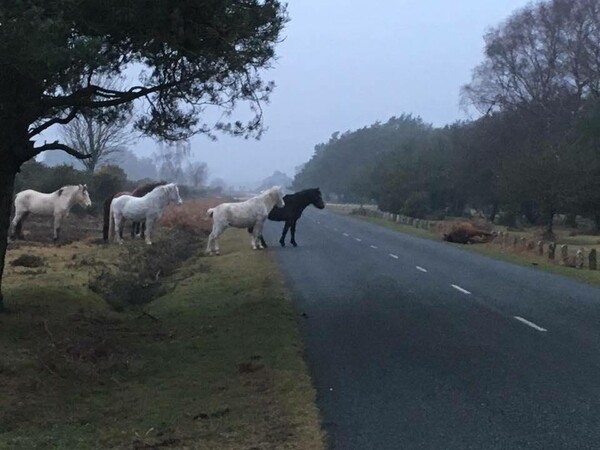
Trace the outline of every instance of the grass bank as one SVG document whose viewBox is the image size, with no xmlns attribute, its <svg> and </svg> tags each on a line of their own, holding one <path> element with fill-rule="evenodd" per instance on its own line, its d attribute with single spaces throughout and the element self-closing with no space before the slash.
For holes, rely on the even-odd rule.
<svg viewBox="0 0 600 450">
<path fill-rule="evenodd" d="M 165 448 L 218 449 L 323 449 L 323 437 L 315 404 L 315 395 L 302 358 L 303 349 L 292 309 L 277 268 L 267 252 L 251 252 L 244 231 L 229 230 L 222 239 L 223 256 L 212 258 L 192 256 L 165 281 L 172 285 L 165 296 L 118 312 L 89 288 L 91 271 L 110 270 L 123 249 L 80 242 L 62 246 L 24 246 L 10 251 L 5 281 L 8 312 L 0 317 L 0 448 L 30 449 Z M 44 265 L 36 268 L 13 267 L 9 263 L 25 252 L 43 257 Z"/>
</svg>

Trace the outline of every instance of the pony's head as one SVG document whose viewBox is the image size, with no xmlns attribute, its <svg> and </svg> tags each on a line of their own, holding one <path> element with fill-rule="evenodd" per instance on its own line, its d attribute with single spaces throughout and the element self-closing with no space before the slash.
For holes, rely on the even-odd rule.
<svg viewBox="0 0 600 450">
<path fill-rule="evenodd" d="M 174 203 L 178 205 L 182 205 L 183 203 L 179 193 L 178 186 L 174 183 L 170 183 L 163 186 L 167 190 L 168 194 L 169 201 Z"/>
<path fill-rule="evenodd" d="M 78 185 L 73 198 L 75 203 L 76 203 L 83 207 L 88 207 L 92 205 L 91 198 L 90 200 L 88 189 L 86 184 Z"/>
<path fill-rule="evenodd" d="M 320 209 L 324 209 L 325 206 L 320 189 L 318 188 L 314 188 L 308 190 L 310 201 L 316 208 Z"/>
<path fill-rule="evenodd" d="M 268 190 L 269 194 L 275 201 L 275 205 L 280 208 L 282 208 L 285 206 L 283 190 L 278 186 L 274 186 Z"/>
</svg>

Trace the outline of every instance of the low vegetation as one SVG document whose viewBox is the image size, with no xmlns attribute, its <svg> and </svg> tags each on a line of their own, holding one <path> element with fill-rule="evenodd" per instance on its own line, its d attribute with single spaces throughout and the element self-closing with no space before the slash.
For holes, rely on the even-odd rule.
<svg viewBox="0 0 600 450">
<path fill-rule="evenodd" d="M 201 251 L 206 229 L 202 224 L 192 227 L 191 217 L 198 217 L 207 204 L 198 200 L 168 212 L 153 247 L 148 248 L 140 239 L 122 246 L 98 244 L 99 228 L 75 242 L 57 246 L 44 242 L 35 242 L 38 233 L 50 232 L 40 224 L 29 229 L 28 242 L 10 244 L 5 281 L 7 314 L 0 315 L 0 425 L 0 448 L 80 448 L 315 449 L 324 448 L 313 391 L 302 357 L 303 347 L 295 324 L 295 314 L 272 259 L 267 252 L 253 252 L 248 248 L 244 230 L 231 230 L 223 236 L 230 251 L 218 258 L 204 258 Z M 11 264 L 27 254 L 45 261 L 38 270 Z M 135 292 L 122 288 L 129 277 Z"/>
</svg>

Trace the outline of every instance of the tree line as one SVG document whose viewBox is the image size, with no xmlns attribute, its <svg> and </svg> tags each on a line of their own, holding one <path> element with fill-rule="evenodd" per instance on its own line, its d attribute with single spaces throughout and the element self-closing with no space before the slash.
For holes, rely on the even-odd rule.
<svg viewBox="0 0 600 450">
<path fill-rule="evenodd" d="M 529 5 L 515 12 L 505 22 L 485 33 L 485 57 L 474 70 L 471 81 L 460 90 L 461 102 L 466 109 L 476 109 L 481 115 L 478 119 L 436 128 L 411 115 L 404 115 L 351 132 L 333 134 L 328 142 L 317 145 L 313 157 L 296 175 L 294 187 L 300 188 L 319 184 L 327 194 L 343 201 L 375 201 L 383 210 L 417 216 L 461 215 L 467 206 L 485 211 L 491 220 L 501 220 L 514 225 L 517 220 L 546 226 L 546 233 L 551 233 L 555 214 L 580 215 L 594 219 L 596 230 L 600 231 L 600 6 L 597 0 L 555 0 Z"/>
</svg>

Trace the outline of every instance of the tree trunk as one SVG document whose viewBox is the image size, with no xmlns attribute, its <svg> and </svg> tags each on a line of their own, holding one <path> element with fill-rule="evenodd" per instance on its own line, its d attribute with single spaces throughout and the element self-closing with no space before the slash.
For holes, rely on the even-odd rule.
<svg viewBox="0 0 600 450">
<path fill-rule="evenodd" d="M 7 163 L 1 164 L 3 158 L 0 158 L 0 311 L 4 310 L 3 294 L 2 289 L 2 282 L 8 235 L 12 205 L 14 184 L 16 174 L 18 170 L 17 166 Z"/>
<path fill-rule="evenodd" d="M 499 207 L 499 203 L 497 202 L 493 202 L 492 206 L 492 210 L 489 219 L 492 224 L 493 224 L 496 217 L 498 213 Z"/>
</svg>

